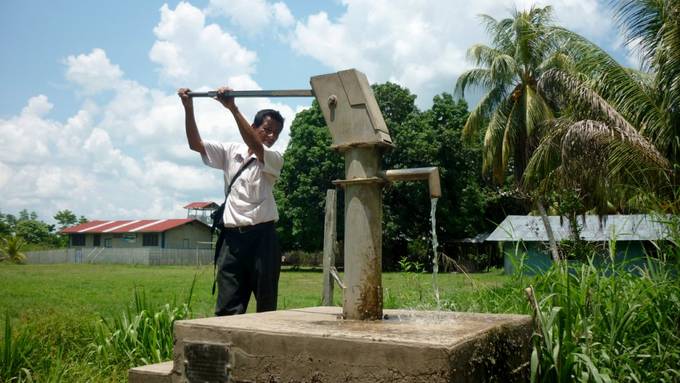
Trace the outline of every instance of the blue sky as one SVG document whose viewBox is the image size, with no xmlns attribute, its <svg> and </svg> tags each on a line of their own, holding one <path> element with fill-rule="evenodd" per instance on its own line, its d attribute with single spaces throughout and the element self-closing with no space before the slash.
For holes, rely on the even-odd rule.
<svg viewBox="0 0 680 383">
<path fill-rule="evenodd" d="M 222 175 L 202 165 L 199 157 L 185 146 L 182 108 L 175 94 L 176 88 L 212 89 L 225 84 L 237 89 L 270 89 L 307 88 L 310 76 L 354 67 L 364 72 L 372 82 L 396 81 L 418 95 L 417 104 L 426 109 L 435 94 L 452 91 L 458 74 L 472 66 L 465 60 L 465 50 L 472 44 L 487 41 L 476 14 L 485 13 L 498 18 L 507 17 L 511 9 L 528 7 L 533 1 L 437 1 L 415 0 L 273 1 L 260 0 L 146 1 L 121 0 L 113 2 L 62 1 L 46 2 L 9 0 L 0 3 L 0 42 L 3 54 L 0 63 L 0 77 L 5 93 L 0 108 L 0 213 L 15 213 L 22 209 L 35 210 L 43 220 L 51 221 L 57 210 L 68 209 L 92 219 L 165 218 L 185 216 L 182 206 L 192 201 L 221 200 Z M 593 0 L 552 0 L 557 22 L 593 40 L 626 65 L 635 65 L 635 58 L 620 46 L 619 36 L 606 3 Z M 211 99 L 196 100 L 197 119 L 203 138 L 224 141 L 239 140 L 234 121 Z M 309 106 L 311 99 L 251 99 L 238 102 L 249 119 L 257 109 L 274 105 L 287 117 L 287 128 L 298 110 Z M 289 138 L 284 133 L 277 147 L 283 151 Z"/>
</svg>

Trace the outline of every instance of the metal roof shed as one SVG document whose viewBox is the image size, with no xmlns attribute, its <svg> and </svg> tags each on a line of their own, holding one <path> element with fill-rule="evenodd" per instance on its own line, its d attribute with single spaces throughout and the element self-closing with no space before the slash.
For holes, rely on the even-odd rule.
<svg viewBox="0 0 680 383">
<path fill-rule="evenodd" d="M 617 259 L 624 260 L 629 260 L 642 257 L 644 253 L 644 242 L 649 241 L 666 240 L 669 235 L 669 228 L 663 223 L 669 217 L 640 214 L 632 215 L 611 215 L 605 216 L 589 215 L 577 217 L 577 221 L 581 228 L 581 239 L 590 242 L 602 242 L 617 241 Z M 527 253 L 524 263 L 538 270 L 546 270 L 552 262 L 547 249 L 548 238 L 540 216 L 526 216 L 510 215 L 496 228 L 486 240 L 505 243 L 510 242 L 513 246 L 503 245 L 505 272 L 511 274 L 514 269 L 513 262 L 517 260 L 521 253 Z M 571 236 L 567 218 L 558 216 L 548 216 L 556 241 L 569 240 Z"/>
</svg>

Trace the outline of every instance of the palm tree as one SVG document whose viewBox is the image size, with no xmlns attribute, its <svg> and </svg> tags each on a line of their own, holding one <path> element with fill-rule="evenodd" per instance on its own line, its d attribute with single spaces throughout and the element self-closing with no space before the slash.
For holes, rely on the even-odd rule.
<svg viewBox="0 0 680 383">
<path fill-rule="evenodd" d="M 637 108 L 634 117 L 641 128 L 641 132 L 652 139 L 657 148 L 674 164 L 680 163 L 680 3 L 676 0 L 621 0 L 614 3 L 617 21 L 624 34 L 626 42 L 639 53 L 643 68 L 650 71 L 649 82 L 645 84 L 656 107 L 651 110 Z"/>
<path fill-rule="evenodd" d="M 464 136 L 469 139 L 485 129 L 484 141 L 483 172 L 492 172 L 494 180 L 499 183 L 504 182 L 506 169 L 511 165 L 515 184 L 520 186 L 525 169 L 536 147 L 545 133 L 545 123 L 556 116 L 552 104 L 538 84 L 544 73 L 553 69 L 566 69 L 571 63 L 564 48 L 568 45 L 571 33 L 550 23 L 552 7 L 533 7 L 526 11 L 515 11 L 512 18 L 497 20 L 487 15 L 480 16 L 492 38 L 492 46 L 474 45 L 468 51 L 468 56 L 478 67 L 463 73 L 457 81 L 456 92 L 462 97 L 468 87 L 484 88 L 486 92 L 476 107 L 472 110 L 463 130 Z M 560 259 L 554 238 L 540 195 L 535 195 L 534 202 L 543 219 L 554 260 Z"/>
<path fill-rule="evenodd" d="M 570 46 L 570 57 L 575 58 L 572 72 L 554 69 L 545 72 L 538 86 L 555 104 L 561 117 L 548 123 L 550 129 L 536 150 L 527 168 L 525 181 L 540 190 L 568 188 L 585 189 L 586 206 L 595 207 L 601 214 L 611 207 L 621 210 L 635 203 L 641 189 L 673 198 L 677 183 L 676 175 L 680 158 L 679 100 L 680 76 L 680 6 L 677 1 L 664 1 L 628 0 L 616 3 L 617 16 L 629 43 L 637 43 L 646 72 L 623 67 L 601 49 L 584 39 L 574 38 Z"/>
<path fill-rule="evenodd" d="M 511 163 L 515 182 L 519 184 L 533 149 L 538 143 L 541 133 L 539 126 L 545 121 L 553 118 L 554 114 L 544 94 L 537 86 L 542 74 L 551 68 L 560 67 L 564 63 L 563 52 L 560 47 L 564 40 L 560 29 L 551 24 L 551 7 L 542 8 L 534 7 L 527 11 L 515 11 L 513 17 L 498 21 L 487 15 L 480 15 L 492 39 L 492 46 L 474 45 L 468 51 L 468 56 L 478 67 L 463 73 L 457 81 L 456 92 L 463 97 L 469 87 L 483 88 L 487 92 L 470 114 L 463 131 L 466 138 L 474 137 L 478 131 L 485 130 L 483 167 L 485 172 L 491 171 L 498 184 L 504 181 L 506 170 Z"/>
<path fill-rule="evenodd" d="M 4 238 L 2 238 L 2 245 L 0 248 L 0 261 L 6 261 L 14 263 L 20 264 L 25 262 L 26 258 L 25 254 L 21 252 L 21 250 L 25 243 L 21 238 L 15 235 L 11 235 Z"/>
</svg>

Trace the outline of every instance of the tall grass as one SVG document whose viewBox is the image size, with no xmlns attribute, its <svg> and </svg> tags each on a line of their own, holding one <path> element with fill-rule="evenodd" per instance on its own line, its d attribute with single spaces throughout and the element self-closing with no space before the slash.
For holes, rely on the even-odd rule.
<svg viewBox="0 0 680 383">
<path fill-rule="evenodd" d="M 49 323 L 34 321 L 16 330 L 12 328 L 9 312 L 5 314 L 4 335 L 0 344 L 0 382 L 22 383 L 43 382 L 49 383 L 82 381 L 113 382 L 126 380 L 126 370 L 131 367 L 159 362 L 171 359 L 173 350 L 173 325 L 175 320 L 191 318 L 191 300 L 196 280 L 194 277 L 187 299 L 182 303 L 154 304 L 148 300 L 143 289 L 135 289 L 132 304 L 110 318 L 102 318 L 93 325 L 85 323 L 85 327 L 72 327 L 68 325 L 62 328 L 63 323 L 53 323 L 54 318 L 42 318 Z M 69 322 L 77 326 L 75 319 Z"/>
<path fill-rule="evenodd" d="M 30 357 L 33 352 L 35 344 L 29 337 L 28 332 L 22 331 L 15 335 L 12 329 L 9 312 L 6 312 L 5 317 L 4 333 L 3 343 L 0 347 L 0 381 L 5 382 L 9 382 L 18 381 L 24 373 L 30 369 Z"/>
<path fill-rule="evenodd" d="M 174 342 L 173 333 L 173 325 L 176 320 L 187 319 L 191 317 L 191 300 L 196 281 L 194 277 L 186 302 L 180 305 L 175 302 L 171 304 L 155 305 L 148 301 L 143 290 L 136 289 L 134 295 L 134 304 L 119 315 L 115 316 L 111 319 L 102 318 L 95 324 L 93 341 L 90 345 L 96 360 L 102 368 L 106 369 L 111 366 L 124 367 L 128 368 L 136 366 L 161 362 L 172 358 Z"/>
<path fill-rule="evenodd" d="M 531 382 L 680 382 L 680 220 L 673 218 L 666 221 L 670 229 L 670 240 L 657 244 L 658 252 L 656 258 L 648 257 L 645 265 L 635 267 L 615 262 L 616 241 L 609 243 L 608 261 L 604 262 L 591 253 L 584 255 L 585 262 L 562 262 L 554 264 L 549 270 L 537 273 L 520 263 L 511 281 L 499 287 L 480 286 L 475 293 L 450 297 L 443 302 L 443 307 L 450 310 L 504 313 L 533 313 L 535 321 L 535 333 L 532 339 Z M 529 300 L 521 293 L 526 289 Z"/>
<path fill-rule="evenodd" d="M 591 259 L 588 263 L 571 267 L 564 263 L 556 265 L 547 272 L 534 280 L 536 293 L 541 298 L 537 305 L 537 333 L 533 338 L 532 381 L 551 382 L 583 381 L 600 382 L 616 381 L 627 382 L 675 382 L 680 380 L 680 340 L 679 336 L 680 286 L 673 265 L 651 262 L 637 274 L 624 271 L 622 266 L 596 267 Z"/>
</svg>

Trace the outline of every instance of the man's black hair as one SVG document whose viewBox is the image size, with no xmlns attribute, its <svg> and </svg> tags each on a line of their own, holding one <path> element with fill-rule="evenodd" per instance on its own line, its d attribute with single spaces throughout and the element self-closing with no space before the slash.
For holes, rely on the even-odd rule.
<svg viewBox="0 0 680 383">
<path fill-rule="evenodd" d="M 277 110 L 269 109 L 264 109 L 257 112 L 255 116 L 253 124 L 257 127 L 260 127 L 264 121 L 265 117 L 269 116 L 271 119 L 280 123 L 280 128 L 279 133 L 283 128 L 284 122 L 284 118 Z"/>
</svg>

